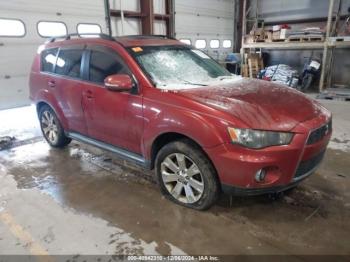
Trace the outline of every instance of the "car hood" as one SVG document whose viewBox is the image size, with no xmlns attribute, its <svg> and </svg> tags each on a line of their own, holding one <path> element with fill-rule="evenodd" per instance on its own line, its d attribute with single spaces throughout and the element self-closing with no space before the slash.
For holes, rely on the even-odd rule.
<svg viewBox="0 0 350 262">
<path fill-rule="evenodd" d="M 176 91 L 181 95 L 211 107 L 228 113 L 242 121 L 249 127 L 255 129 L 283 131 L 289 131 L 295 127 L 299 123 L 315 118 L 321 114 L 327 114 L 327 110 L 317 102 L 309 98 L 302 93 L 286 86 L 278 84 L 260 80 L 241 78 L 242 79 L 219 85 L 181 90 Z"/>
</svg>

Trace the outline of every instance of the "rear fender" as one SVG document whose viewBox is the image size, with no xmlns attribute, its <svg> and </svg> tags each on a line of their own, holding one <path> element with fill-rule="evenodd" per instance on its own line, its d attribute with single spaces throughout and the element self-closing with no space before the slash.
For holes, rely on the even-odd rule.
<svg viewBox="0 0 350 262">
<path fill-rule="evenodd" d="M 69 130 L 68 122 L 64 115 L 64 114 L 55 97 L 50 93 L 46 90 L 40 90 L 37 94 L 35 99 L 37 107 L 40 103 L 44 103 L 50 106 L 55 113 L 59 120 L 64 130 Z"/>
</svg>

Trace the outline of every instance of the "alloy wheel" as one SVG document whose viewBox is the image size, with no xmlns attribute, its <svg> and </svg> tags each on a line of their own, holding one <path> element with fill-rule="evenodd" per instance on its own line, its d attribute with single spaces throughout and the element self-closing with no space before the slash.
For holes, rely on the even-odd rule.
<svg viewBox="0 0 350 262">
<path fill-rule="evenodd" d="M 190 158 L 185 155 L 181 153 L 175 153 L 171 154 L 164 159 L 161 164 L 161 174 L 163 182 L 166 188 L 171 195 L 180 202 L 188 204 L 192 204 L 198 201 L 202 197 L 204 190 L 204 182 L 203 177 L 197 165 Z"/>
<path fill-rule="evenodd" d="M 54 117 L 52 113 L 48 111 L 44 111 L 41 118 L 41 122 L 42 128 L 44 135 L 51 143 L 55 144 L 58 140 L 58 127 Z"/>
</svg>

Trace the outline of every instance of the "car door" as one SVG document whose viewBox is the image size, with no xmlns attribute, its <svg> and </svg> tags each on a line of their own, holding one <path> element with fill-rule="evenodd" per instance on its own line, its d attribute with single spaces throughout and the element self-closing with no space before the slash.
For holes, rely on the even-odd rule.
<svg viewBox="0 0 350 262">
<path fill-rule="evenodd" d="M 49 82 L 49 84 L 54 91 L 55 96 L 68 122 L 68 131 L 72 131 L 87 135 L 87 130 L 84 115 L 82 108 L 82 100 L 84 88 L 84 83 L 82 80 L 82 68 L 85 46 L 83 45 L 77 45 L 61 48 L 60 49 L 57 58 L 54 72 L 56 77 Z"/>
<path fill-rule="evenodd" d="M 114 49 L 103 46 L 96 46 L 89 49 L 88 62 L 89 66 L 86 75 L 87 80 L 83 97 L 83 108 L 89 136 L 95 139 L 130 151 L 136 153 L 141 154 L 141 143 L 143 127 L 142 106 L 142 96 L 136 92 L 121 92 L 111 91 L 105 88 L 104 83 L 104 79 L 108 76 L 115 74 L 127 74 L 133 77 L 131 72 L 127 65 Z"/>
</svg>

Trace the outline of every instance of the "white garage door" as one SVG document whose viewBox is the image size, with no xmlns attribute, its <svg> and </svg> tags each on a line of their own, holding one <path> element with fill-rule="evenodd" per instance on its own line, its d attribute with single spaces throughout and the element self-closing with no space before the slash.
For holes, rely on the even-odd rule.
<svg viewBox="0 0 350 262">
<path fill-rule="evenodd" d="M 175 0 L 175 31 L 177 39 L 182 39 L 187 42 L 190 42 L 192 45 L 202 49 L 214 58 L 218 60 L 223 60 L 228 53 L 232 52 L 233 48 L 234 22 L 234 0 Z"/>
<path fill-rule="evenodd" d="M 15 107 L 29 104 L 28 95 L 29 97 L 28 79 L 31 63 L 39 45 L 43 43 L 46 39 L 40 36 L 37 29 L 39 24 L 41 35 L 48 35 L 55 32 L 60 35 L 66 30 L 70 33 L 75 33 L 79 24 L 84 24 L 78 28 L 83 31 L 90 30 L 97 30 L 96 24 L 100 26 L 102 31 L 105 32 L 104 8 L 103 1 L 89 0 L 48 0 L 44 1 L 40 0 L 13 0 L 9 1 L 0 1 L 0 8 L 1 12 L 0 17 L 0 109 Z M 23 24 L 25 32 L 23 36 Z M 91 23 L 92 26 L 86 25 Z"/>
</svg>

